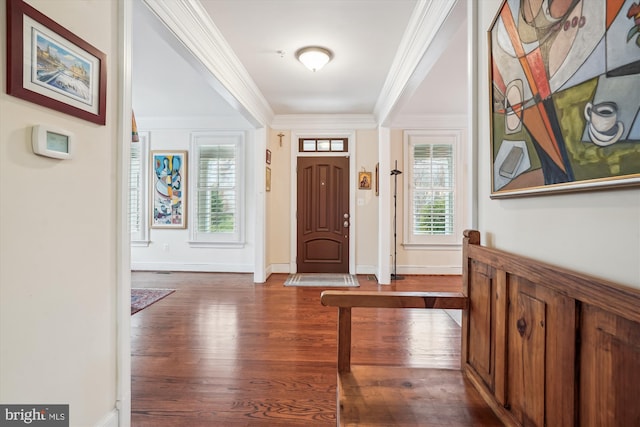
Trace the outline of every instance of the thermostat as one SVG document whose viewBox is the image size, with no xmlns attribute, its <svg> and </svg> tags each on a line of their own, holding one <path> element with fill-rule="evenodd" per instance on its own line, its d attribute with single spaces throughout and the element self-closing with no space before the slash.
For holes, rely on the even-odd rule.
<svg viewBox="0 0 640 427">
<path fill-rule="evenodd" d="M 74 135 L 68 131 L 62 129 L 44 125 L 38 125 L 33 127 L 32 132 L 32 145 L 34 153 L 43 156 L 59 159 L 70 159 L 73 157 L 74 145 Z"/>
</svg>

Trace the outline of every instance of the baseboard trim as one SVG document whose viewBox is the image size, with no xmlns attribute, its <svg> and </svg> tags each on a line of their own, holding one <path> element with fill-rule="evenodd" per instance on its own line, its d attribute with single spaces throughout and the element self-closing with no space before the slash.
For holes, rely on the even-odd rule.
<svg viewBox="0 0 640 427">
<path fill-rule="evenodd" d="M 132 270 L 145 271 L 171 271 L 194 272 L 221 272 L 232 273 L 254 273 L 254 265 L 235 264 L 237 265 L 221 264 L 177 263 L 143 262 L 132 262 L 131 267 Z"/>
<path fill-rule="evenodd" d="M 254 266 L 242 264 L 233 265 L 223 264 L 171 263 L 148 262 L 132 262 L 131 269 L 135 271 L 168 271 L 201 272 L 254 273 Z M 405 265 L 396 267 L 398 274 L 405 275 L 462 275 L 462 267 L 458 266 L 432 266 Z M 281 263 L 283 264 L 272 264 L 267 267 L 267 278 L 270 274 L 277 273 L 283 273 L 287 274 L 291 272 L 289 264 Z M 369 265 L 360 265 L 356 267 L 356 274 L 377 274 L 377 267 Z"/>
<path fill-rule="evenodd" d="M 462 266 L 409 266 L 405 265 L 403 266 L 397 266 L 397 273 L 400 275 L 462 275 Z"/>
<path fill-rule="evenodd" d="M 377 268 L 376 266 L 368 265 L 359 265 L 357 266 L 356 267 L 356 274 L 367 275 L 373 275 L 377 274 Z"/>
<path fill-rule="evenodd" d="M 276 263 L 270 265 L 271 273 L 290 273 L 290 265 L 287 263 Z"/>
<path fill-rule="evenodd" d="M 95 426 L 96 427 L 119 427 L 118 418 L 118 411 L 115 407 L 101 419 Z"/>
<path fill-rule="evenodd" d="M 449 309 L 444 309 L 444 310 L 461 328 L 462 324 L 462 312 L 461 310 Z"/>
</svg>

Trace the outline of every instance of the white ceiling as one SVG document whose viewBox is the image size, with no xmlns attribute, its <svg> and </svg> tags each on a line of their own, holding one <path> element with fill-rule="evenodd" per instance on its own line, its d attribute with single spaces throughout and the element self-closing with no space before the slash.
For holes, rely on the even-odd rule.
<svg viewBox="0 0 640 427">
<path fill-rule="evenodd" d="M 371 114 L 376 106 L 417 0 L 199 0 L 207 13 L 276 115 L 303 114 Z M 216 91 L 213 77 L 202 67 L 193 67 L 193 57 L 166 29 L 141 0 L 134 2 L 133 63 L 132 81 L 134 110 L 137 116 L 155 117 L 172 116 L 176 117 L 238 114 Z M 436 60 L 426 61 L 425 77 L 420 83 L 407 88 L 399 113 L 410 115 L 437 114 L 465 114 L 467 101 L 467 42 L 466 19 L 462 19 L 438 54 Z M 295 59 L 295 50 L 309 45 L 321 45 L 334 53 L 333 61 L 316 73 L 308 70 Z"/>
</svg>

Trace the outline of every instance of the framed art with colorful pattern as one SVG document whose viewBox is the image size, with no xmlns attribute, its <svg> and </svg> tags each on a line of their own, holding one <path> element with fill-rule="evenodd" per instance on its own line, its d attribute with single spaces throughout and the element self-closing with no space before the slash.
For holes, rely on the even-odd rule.
<svg viewBox="0 0 640 427">
<path fill-rule="evenodd" d="M 492 197 L 507 197 L 636 185 L 640 183 L 640 5 L 631 0 L 575 1 L 546 2 L 531 0 L 504 0 L 488 31 L 490 96 L 490 115 L 492 170 Z"/>
</svg>

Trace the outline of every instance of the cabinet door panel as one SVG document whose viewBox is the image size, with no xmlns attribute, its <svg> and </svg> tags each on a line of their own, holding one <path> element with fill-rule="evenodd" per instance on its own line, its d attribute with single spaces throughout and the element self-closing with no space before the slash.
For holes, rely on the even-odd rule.
<svg viewBox="0 0 640 427">
<path fill-rule="evenodd" d="M 492 298 L 493 292 L 492 269 L 485 264 L 474 261 L 472 262 L 469 274 L 472 285 L 469 291 L 470 306 L 469 313 L 469 327 L 468 362 L 487 385 L 491 389 L 493 389 L 493 374 L 492 351 L 491 345 L 492 341 Z"/>
<path fill-rule="evenodd" d="M 509 280 L 509 304 L 507 326 L 507 370 L 507 402 L 514 417 L 524 426 L 574 426 L 575 349 L 576 319 L 575 301 L 522 278 L 511 276 Z"/>
<path fill-rule="evenodd" d="M 546 321 L 545 314 L 547 306 L 544 302 L 517 291 L 518 287 L 514 287 L 516 293 L 512 299 L 509 314 L 510 319 L 508 337 L 509 348 L 508 365 L 509 373 L 508 377 L 509 405 L 513 415 L 525 425 L 544 426 L 544 368 Z"/>
<path fill-rule="evenodd" d="M 640 324 L 622 318 L 597 308 L 585 305 L 583 310 L 581 334 L 582 344 L 580 374 L 580 426 L 640 426 L 640 406 L 637 401 L 640 394 Z"/>
</svg>

